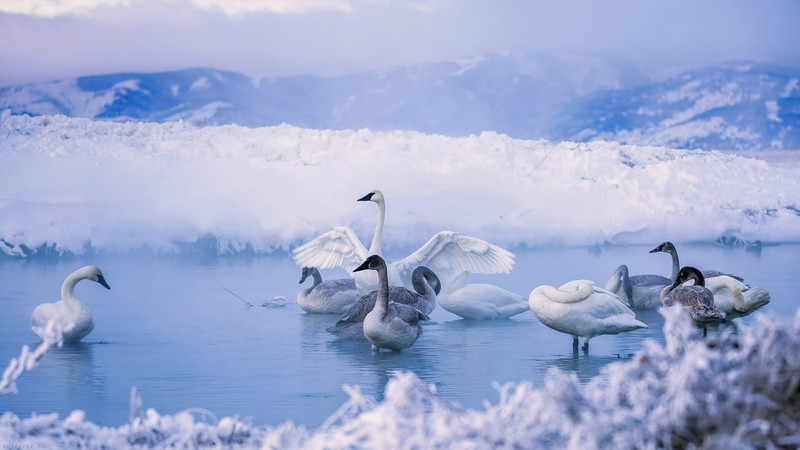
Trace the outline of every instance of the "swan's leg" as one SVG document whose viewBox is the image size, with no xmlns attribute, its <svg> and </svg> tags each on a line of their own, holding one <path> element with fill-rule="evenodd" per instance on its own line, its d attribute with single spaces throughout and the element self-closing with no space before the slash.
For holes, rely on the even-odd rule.
<svg viewBox="0 0 800 450">
<path fill-rule="evenodd" d="M 573 336 L 573 351 L 577 352 L 579 345 L 578 337 L 577 336 Z"/>
<path fill-rule="evenodd" d="M 588 353 L 589 347 L 589 343 L 588 339 L 585 339 L 583 344 L 582 349 L 584 353 Z"/>
<path fill-rule="evenodd" d="M 371 346 L 371 350 L 374 352 L 379 352 L 380 350 L 380 348 L 373 344 Z"/>
<path fill-rule="evenodd" d="M 703 327 L 703 337 L 707 337 L 707 327 L 705 324 Z"/>
</svg>

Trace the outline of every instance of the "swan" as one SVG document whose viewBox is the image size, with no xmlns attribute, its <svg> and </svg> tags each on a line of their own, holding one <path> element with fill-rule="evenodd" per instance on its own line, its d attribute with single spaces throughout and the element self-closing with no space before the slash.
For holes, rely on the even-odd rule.
<svg viewBox="0 0 800 450">
<path fill-rule="evenodd" d="M 303 284 L 308 277 L 313 278 L 313 284 L 309 288 L 300 290 L 297 296 L 297 305 L 307 313 L 334 313 L 341 314 L 347 311 L 351 306 L 357 302 L 360 296 L 355 284 L 355 279 L 349 278 L 323 281 L 318 269 L 314 267 L 303 267 L 302 274 L 299 284 Z"/>
<path fill-rule="evenodd" d="M 390 302 L 411 306 L 425 315 L 430 314 L 436 306 L 437 300 L 437 295 L 440 291 L 441 285 L 435 273 L 426 267 L 420 266 L 412 273 L 412 283 L 414 287 L 414 292 L 400 286 L 388 286 L 388 297 Z M 376 303 L 379 291 L 374 291 L 369 294 L 362 296 L 357 303 L 350 308 L 333 326 L 329 327 L 327 331 L 344 338 L 355 339 L 364 339 L 363 325 L 366 317 Z"/>
<path fill-rule="evenodd" d="M 628 304 L 631 309 L 652 309 L 661 306 L 660 299 L 660 294 L 663 288 L 673 283 L 669 278 L 658 275 L 648 274 L 629 276 L 629 271 L 627 265 L 622 264 L 614 271 L 604 287 L 605 289 L 614 293 L 619 296 L 628 300 Z"/>
<path fill-rule="evenodd" d="M 550 328 L 573 336 L 573 349 L 577 351 L 579 337 L 584 339 L 583 351 L 588 353 L 589 341 L 592 337 L 604 334 L 616 334 L 647 327 L 647 325 L 636 319 L 635 314 L 618 295 L 596 286 L 591 280 L 575 280 L 566 283 L 558 288 L 548 285 L 542 285 L 534 288 L 529 297 L 529 305 L 537 319 Z"/>
<path fill-rule="evenodd" d="M 670 241 L 666 241 L 650 251 L 650 253 L 663 252 L 669 254 L 672 260 L 672 266 L 668 284 L 672 284 L 681 268 L 676 247 Z M 719 277 L 717 276 L 726 275 L 732 277 L 740 281 L 744 281 L 741 277 L 714 270 L 702 270 L 701 272 L 706 280 L 710 278 Z"/>
<path fill-rule="evenodd" d="M 415 252 L 400 260 L 387 264 L 387 274 L 390 286 L 404 286 L 412 289 L 411 280 L 413 270 L 417 267 L 423 265 L 434 271 L 441 281 L 442 286 L 448 286 L 457 277 L 466 272 L 489 274 L 494 273 L 508 273 L 514 265 L 514 255 L 507 250 L 477 238 L 452 231 L 440 231 Z M 325 269 L 340 267 L 350 272 L 370 255 L 381 255 L 382 234 L 385 218 L 385 198 L 381 190 L 374 190 L 357 200 L 375 202 L 378 207 L 378 216 L 375 230 L 369 249 L 365 247 L 353 230 L 347 227 L 336 227 L 293 250 L 293 259 L 299 266 L 313 266 Z M 353 273 L 359 292 L 366 294 L 377 289 L 377 276 L 369 271 Z"/>
<path fill-rule="evenodd" d="M 530 310 L 528 300 L 519 295 L 494 285 L 482 283 L 472 283 L 466 284 L 455 281 L 456 288 L 448 292 L 443 292 L 437 296 L 437 302 L 444 309 L 465 319 L 479 320 L 484 319 L 504 319 Z M 466 279 L 466 272 L 461 277 Z"/>
<path fill-rule="evenodd" d="M 660 297 L 664 306 L 681 305 L 689 317 L 704 330 L 704 337 L 707 333 L 707 324 L 720 321 L 726 316 L 715 307 L 713 295 L 709 289 L 705 287 L 705 278 L 699 269 L 689 266 L 685 266 L 679 270 L 673 283 L 663 289 Z M 682 284 L 693 280 L 693 285 Z"/>
<path fill-rule="evenodd" d="M 724 314 L 726 319 L 740 317 L 747 315 L 770 302 L 771 297 L 769 292 L 765 289 L 757 287 L 751 287 L 741 281 L 729 276 L 723 275 L 705 279 L 705 286 L 712 294 L 714 298 L 714 306 Z"/>
<path fill-rule="evenodd" d="M 379 285 L 374 306 L 364 319 L 363 326 L 363 332 L 367 339 L 372 345 L 372 351 L 379 351 L 383 348 L 399 352 L 413 345 L 423 332 L 420 321 L 428 320 L 427 316 L 412 306 L 389 301 L 389 285 L 387 271 L 387 267 L 383 258 L 377 255 L 371 255 L 355 271 L 374 270 L 378 273 Z M 432 291 L 428 285 L 428 290 Z"/>
<path fill-rule="evenodd" d="M 75 297 L 74 288 L 78 282 L 85 279 L 97 282 L 107 289 L 111 289 L 98 267 L 89 265 L 79 268 L 70 274 L 64 281 L 61 288 L 61 300 L 54 303 L 44 303 L 37 306 L 32 313 L 31 322 L 31 329 L 40 339 L 45 340 L 45 332 L 48 322 L 53 321 L 64 332 L 63 341 L 69 343 L 79 341 L 90 333 L 94 327 L 92 315 L 88 307 Z"/>
</svg>

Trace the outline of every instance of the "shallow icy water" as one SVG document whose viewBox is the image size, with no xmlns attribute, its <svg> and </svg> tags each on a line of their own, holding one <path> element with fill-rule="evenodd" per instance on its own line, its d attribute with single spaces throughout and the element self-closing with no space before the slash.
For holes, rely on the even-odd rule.
<svg viewBox="0 0 800 450">
<path fill-rule="evenodd" d="M 304 314 L 294 303 L 300 271 L 288 257 L 237 258 L 113 257 L 52 262 L 28 261 L 0 261 L 0 369 L 25 345 L 35 346 L 37 340 L 28 327 L 30 312 L 39 302 L 56 300 L 62 280 L 73 269 L 88 262 L 100 264 L 113 290 L 83 281 L 75 291 L 93 310 L 96 326 L 83 344 L 50 350 L 39 366 L 18 380 L 18 394 L 0 397 L 0 409 L 26 418 L 33 412 L 59 412 L 62 416 L 75 409 L 85 410 L 89 419 L 102 425 L 118 425 L 128 421 L 132 386 L 146 405 L 168 415 L 188 408 L 204 408 L 219 416 L 251 417 L 255 424 L 277 424 L 288 419 L 314 428 L 348 399 L 342 384 L 359 384 L 364 393 L 379 398 L 394 371 L 414 371 L 424 382 L 435 384 L 441 398 L 469 407 L 480 407 L 484 399 L 494 402 L 498 397 L 491 383 L 528 380 L 540 387 L 546 369 L 555 366 L 587 380 L 599 374 L 602 367 L 641 349 L 645 339 L 663 340 L 662 317 L 654 312 L 638 315 L 650 328 L 616 336 L 603 336 L 593 339 L 589 354 L 573 354 L 569 337 L 542 326 L 529 311 L 505 321 L 462 321 L 438 307 L 420 340 L 406 352 L 372 354 L 366 342 L 340 341 L 324 330 L 336 316 Z M 517 263 L 511 275 L 476 277 L 527 296 L 532 288 L 542 283 L 557 285 L 574 278 L 589 278 L 602 284 L 618 263 L 628 263 L 632 273 L 667 273 L 670 258 L 663 254 L 649 255 L 645 247 L 619 247 L 596 252 L 585 249 L 548 249 L 517 252 Z M 707 246 L 679 246 L 683 263 L 742 274 L 750 284 L 770 289 L 774 301 L 761 310 L 791 316 L 800 304 L 794 294 L 800 286 L 796 274 L 800 261 L 798 246 L 765 247 L 761 253 Z M 281 296 L 287 299 L 286 307 L 261 307 L 263 302 Z M 256 305 L 251 308 L 222 288 L 232 291 Z M 342 272 L 328 271 L 323 276 L 344 276 Z"/>
</svg>

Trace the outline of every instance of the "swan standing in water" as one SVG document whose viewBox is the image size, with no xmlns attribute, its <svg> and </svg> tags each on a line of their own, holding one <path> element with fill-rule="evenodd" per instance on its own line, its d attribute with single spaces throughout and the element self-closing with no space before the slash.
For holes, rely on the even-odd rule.
<svg viewBox="0 0 800 450">
<path fill-rule="evenodd" d="M 664 306 L 681 305 L 686 313 L 695 323 L 703 328 L 705 337 L 707 334 L 707 324 L 720 321 L 726 316 L 716 308 L 714 302 L 714 297 L 710 290 L 706 288 L 704 275 L 697 269 L 689 265 L 680 269 L 673 284 L 664 288 L 661 294 L 661 301 Z M 686 285 L 682 284 L 693 280 L 694 285 Z"/>
<path fill-rule="evenodd" d="M 439 279 L 434 272 L 423 265 L 414 270 L 412 276 L 413 292 L 401 286 L 388 286 L 388 297 L 390 302 L 411 306 L 425 315 L 430 314 L 435 308 L 437 301 L 437 295 L 440 291 L 441 287 Z M 369 294 L 361 296 L 357 303 L 350 308 L 333 326 L 329 327 L 327 331 L 344 338 L 355 339 L 365 339 L 363 328 L 364 321 L 369 312 L 373 310 L 378 296 L 378 291 L 374 291 Z"/>
<path fill-rule="evenodd" d="M 59 329 L 64 330 L 63 341 L 67 343 L 78 342 L 92 331 L 94 327 L 92 315 L 88 307 L 75 297 L 74 288 L 78 282 L 85 279 L 97 282 L 106 288 L 111 289 L 99 268 L 95 266 L 85 266 L 71 273 L 64 281 L 61 288 L 61 300 L 54 303 L 46 303 L 38 305 L 33 311 L 31 319 L 31 329 L 43 340 L 47 337 L 43 335 L 49 321 L 53 321 Z"/>
<path fill-rule="evenodd" d="M 355 304 L 361 296 L 356 287 L 354 279 L 350 278 L 323 281 L 318 269 L 314 267 L 303 267 L 302 274 L 299 284 L 303 284 L 308 277 L 312 277 L 313 283 L 311 287 L 299 291 L 297 298 L 297 305 L 307 313 L 331 313 L 342 314 Z"/>
<path fill-rule="evenodd" d="M 354 271 L 375 270 L 378 274 L 379 282 L 375 305 L 363 320 L 363 332 L 367 339 L 372 345 L 372 351 L 378 351 L 383 348 L 395 351 L 401 351 L 413 345 L 423 332 L 420 321 L 428 320 L 427 316 L 415 308 L 411 306 L 389 301 L 389 286 L 386 263 L 379 255 L 372 255 Z"/>
<path fill-rule="evenodd" d="M 573 336 L 573 349 L 577 351 L 579 337 L 583 339 L 583 351 L 588 353 L 589 341 L 592 337 L 604 334 L 616 334 L 647 327 L 648 326 L 636 319 L 634 313 L 619 296 L 604 289 L 598 288 L 590 280 L 573 280 L 558 288 L 548 285 L 537 286 L 531 293 L 529 299 L 530 308 L 538 319 L 545 325 L 553 329 Z"/>
<path fill-rule="evenodd" d="M 390 286 L 404 286 L 411 289 L 411 278 L 414 268 L 423 265 L 434 271 L 441 281 L 443 287 L 449 286 L 454 279 L 466 272 L 489 274 L 494 273 L 508 273 L 514 265 L 514 255 L 506 250 L 477 238 L 450 231 L 442 231 L 437 233 L 425 244 L 412 254 L 398 261 L 387 264 L 387 275 Z M 293 258 L 299 266 L 313 266 L 325 269 L 340 267 L 350 272 L 370 255 L 381 255 L 382 234 L 385 218 L 385 198 L 381 191 L 375 190 L 357 200 L 375 202 L 378 207 L 378 216 L 376 226 L 369 249 L 364 246 L 353 230 L 347 227 L 336 227 L 293 250 Z M 363 295 L 377 289 L 377 276 L 370 272 L 356 272 L 354 276 L 358 289 Z"/>
</svg>

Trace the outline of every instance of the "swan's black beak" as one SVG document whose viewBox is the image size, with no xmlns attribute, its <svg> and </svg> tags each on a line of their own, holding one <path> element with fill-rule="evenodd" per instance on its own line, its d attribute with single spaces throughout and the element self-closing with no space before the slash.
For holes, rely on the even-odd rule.
<svg viewBox="0 0 800 450">
<path fill-rule="evenodd" d="M 375 194 L 374 192 L 370 192 L 370 193 L 361 198 L 360 198 L 356 201 L 370 201 L 374 195 Z"/>
<path fill-rule="evenodd" d="M 660 252 L 663 250 L 663 245 L 659 245 L 659 246 L 650 251 L 649 252 L 649 253 L 653 253 Z"/>
<path fill-rule="evenodd" d="M 98 283 L 105 287 L 105 288 L 110 290 L 111 289 L 109 285 L 102 274 L 98 276 Z"/>
<path fill-rule="evenodd" d="M 369 260 L 365 260 L 362 264 L 353 270 L 353 272 L 356 272 L 365 270 L 369 269 Z"/>
</svg>

